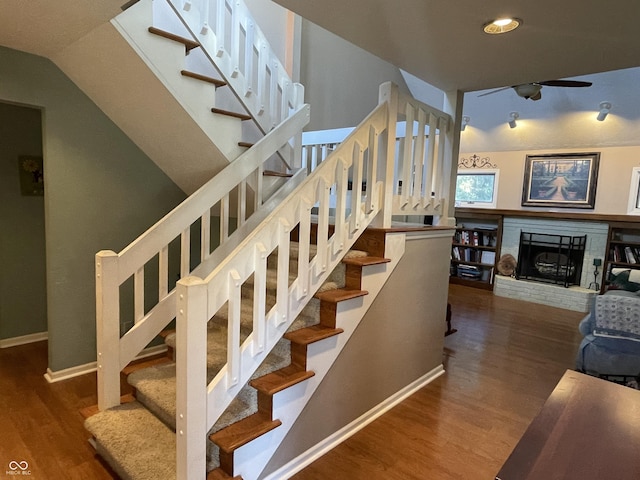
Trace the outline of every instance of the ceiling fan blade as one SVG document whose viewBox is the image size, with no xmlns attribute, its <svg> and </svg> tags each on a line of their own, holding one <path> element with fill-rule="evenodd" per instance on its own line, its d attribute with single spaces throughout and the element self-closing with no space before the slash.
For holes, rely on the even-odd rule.
<svg viewBox="0 0 640 480">
<path fill-rule="evenodd" d="M 509 86 L 505 86 L 507 87 L 504 87 L 487 92 L 482 94 L 478 95 L 478 97 L 481 97 L 495 93 L 506 90 L 513 87 Z"/>
<path fill-rule="evenodd" d="M 592 85 L 592 82 L 581 81 L 571 80 L 547 80 L 549 81 L 536 82 L 542 85 L 546 86 L 559 87 L 588 87 Z"/>
</svg>

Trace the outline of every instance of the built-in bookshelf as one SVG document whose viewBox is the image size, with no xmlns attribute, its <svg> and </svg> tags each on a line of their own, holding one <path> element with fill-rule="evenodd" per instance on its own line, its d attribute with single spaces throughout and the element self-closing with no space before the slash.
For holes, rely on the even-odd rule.
<svg viewBox="0 0 640 480">
<path fill-rule="evenodd" d="M 452 244 L 451 259 L 450 282 L 481 288 L 492 289 L 496 264 L 499 258 L 502 224 L 502 217 L 498 215 L 478 214 L 461 217 L 457 217 L 457 224 Z"/>
<path fill-rule="evenodd" d="M 603 292 L 611 288 L 633 289 L 640 288 L 640 224 L 636 223 L 610 223 L 607 248 L 607 253 L 603 267 L 603 278 L 601 290 Z"/>
</svg>

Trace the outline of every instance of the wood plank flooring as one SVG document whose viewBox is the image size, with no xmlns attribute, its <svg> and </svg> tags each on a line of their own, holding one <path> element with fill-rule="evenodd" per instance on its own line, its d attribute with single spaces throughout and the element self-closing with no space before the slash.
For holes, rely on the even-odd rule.
<svg viewBox="0 0 640 480">
<path fill-rule="evenodd" d="M 565 370 L 572 367 L 579 340 L 577 325 L 583 314 L 493 296 L 490 292 L 452 284 L 450 291 L 453 327 L 459 330 L 445 339 L 445 374 L 293 477 L 297 480 L 333 479 L 366 480 L 456 479 L 469 480 L 493 478 Z M 0 474 L 4 473 L 11 461 L 28 461 L 32 480 L 106 480 L 118 478 L 101 463 L 88 443 L 80 410 L 97 403 L 95 373 L 49 385 L 43 377 L 47 365 L 46 341 L 33 344 L 0 350 Z"/>
<path fill-rule="evenodd" d="M 493 478 L 566 369 L 573 368 L 575 354 L 580 340 L 576 325 L 585 314 L 493 296 L 491 292 L 452 284 L 449 297 L 452 308 L 452 324 L 459 331 L 445 338 L 445 374 L 293 477 L 294 480 L 320 480 L 338 478 L 353 480 L 446 480 L 450 479 L 471 480 Z"/>
</svg>

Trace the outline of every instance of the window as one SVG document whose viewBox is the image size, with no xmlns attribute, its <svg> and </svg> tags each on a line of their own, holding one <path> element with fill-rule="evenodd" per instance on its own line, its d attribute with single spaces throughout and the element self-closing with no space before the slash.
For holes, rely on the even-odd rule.
<svg viewBox="0 0 640 480">
<path fill-rule="evenodd" d="M 631 184 L 629 196 L 628 207 L 627 214 L 640 215 L 640 167 L 634 167 L 632 171 L 631 180 Z"/>
<path fill-rule="evenodd" d="M 455 201 L 456 206 L 474 207 L 483 208 L 495 208 L 496 206 L 499 170 L 495 169 L 466 169 L 458 171 L 457 177 Z"/>
</svg>

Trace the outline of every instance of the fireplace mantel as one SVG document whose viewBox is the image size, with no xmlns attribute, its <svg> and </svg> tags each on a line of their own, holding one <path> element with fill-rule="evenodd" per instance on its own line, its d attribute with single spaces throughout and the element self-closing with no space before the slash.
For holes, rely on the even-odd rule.
<svg viewBox="0 0 640 480">
<path fill-rule="evenodd" d="M 608 223 L 615 222 L 640 222 L 640 217 L 633 215 L 600 214 L 570 211 L 527 210 L 488 209 L 478 208 L 455 208 L 455 215 L 463 217 L 481 213 L 484 214 L 501 215 L 504 217 L 525 217 L 549 219 L 562 219 L 578 221 L 599 222 L 604 222 Z"/>
</svg>

